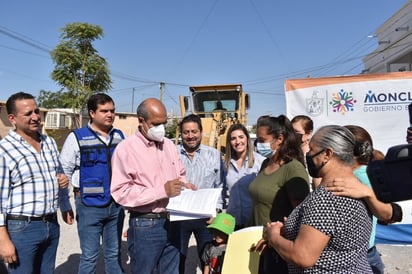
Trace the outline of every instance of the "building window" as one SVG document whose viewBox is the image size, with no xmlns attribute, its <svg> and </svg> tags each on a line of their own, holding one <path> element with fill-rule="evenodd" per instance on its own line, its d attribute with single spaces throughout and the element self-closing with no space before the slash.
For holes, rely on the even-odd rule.
<svg viewBox="0 0 412 274">
<path fill-rule="evenodd" d="M 65 122 L 64 120 L 65 127 L 71 129 L 72 127 L 72 117 L 70 116 L 65 116 Z"/>
<path fill-rule="evenodd" d="M 46 117 L 46 127 L 49 128 L 57 128 L 58 126 L 57 121 L 58 123 L 58 113 L 48 113 Z"/>
<path fill-rule="evenodd" d="M 66 128 L 66 115 L 61 113 L 52 113 L 48 112 L 46 118 L 46 128 Z"/>
<path fill-rule="evenodd" d="M 66 116 L 67 115 L 61 114 L 59 116 L 59 123 L 58 127 L 61 128 L 65 128 L 66 126 L 66 122 L 65 124 L 66 118 L 65 120 Z"/>
</svg>

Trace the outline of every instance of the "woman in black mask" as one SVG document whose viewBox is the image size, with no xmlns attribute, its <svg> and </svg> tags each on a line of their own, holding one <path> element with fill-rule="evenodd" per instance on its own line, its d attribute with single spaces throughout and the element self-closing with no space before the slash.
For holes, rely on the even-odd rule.
<svg viewBox="0 0 412 274">
<path fill-rule="evenodd" d="M 332 125 L 320 128 L 313 136 L 309 145 L 310 149 L 306 156 L 309 173 L 313 177 L 321 177 L 322 180 L 319 187 L 312 191 L 306 199 L 292 211 L 286 222 L 273 222 L 267 225 L 266 235 L 269 245 L 274 248 L 283 259 L 287 261 L 290 273 L 372 273 L 367 260 L 367 253 L 372 224 L 371 215 L 362 201 L 346 197 L 341 197 L 334 195 L 325 188 L 328 181 L 333 181 L 335 177 L 348 178 L 354 178 L 352 170 L 355 139 L 352 133 L 344 127 Z"/>
</svg>

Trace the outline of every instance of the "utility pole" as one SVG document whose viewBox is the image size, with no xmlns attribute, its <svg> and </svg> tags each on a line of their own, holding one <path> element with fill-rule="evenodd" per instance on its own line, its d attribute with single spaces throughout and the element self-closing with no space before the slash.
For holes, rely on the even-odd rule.
<svg viewBox="0 0 412 274">
<path fill-rule="evenodd" d="M 160 82 L 160 101 L 163 102 L 165 88 L 165 84 L 164 82 Z"/>
<path fill-rule="evenodd" d="M 132 91 L 132 109 L 131 111 L 133 114 L 134 110 L 134 97 L 135 89 L 133 86 Z"/>
</svg>

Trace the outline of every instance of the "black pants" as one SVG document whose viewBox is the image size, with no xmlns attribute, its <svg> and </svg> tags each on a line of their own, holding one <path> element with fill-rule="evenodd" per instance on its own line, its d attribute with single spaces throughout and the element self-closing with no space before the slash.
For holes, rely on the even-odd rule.
<svg viewBox="0 0 412 274">
<path fill-rule="evenodd" d="M 268 248 L 260 258 L 259 265 L 259 274 L 270 274 L 274 273 L 279 274 L 288 274 L 288 267 L 286 261 L 285 261 L 277 254 L 276 250 L 272 248 Z"/>
</svg>

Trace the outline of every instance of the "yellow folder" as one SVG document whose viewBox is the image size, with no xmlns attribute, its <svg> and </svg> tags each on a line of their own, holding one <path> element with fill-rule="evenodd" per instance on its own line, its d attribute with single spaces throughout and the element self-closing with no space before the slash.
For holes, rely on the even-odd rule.
<svg viewBox="0 0 412 274">
<path fill-rule="evenodd" d="M 250 247 L 255 244 L 260 240 L 262 236 L 263 226 L 255 226 L 246 228 L 236 231 L 229 236 L 228 242 L 224 259 L 222 270 L 222 274 L 257 274 L 259 267 L 259 257 L 260 257 L 258 252 L 249 252 Z"/>
</svg>

